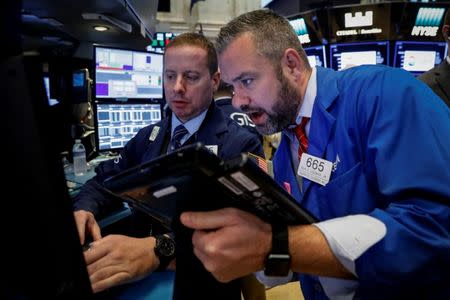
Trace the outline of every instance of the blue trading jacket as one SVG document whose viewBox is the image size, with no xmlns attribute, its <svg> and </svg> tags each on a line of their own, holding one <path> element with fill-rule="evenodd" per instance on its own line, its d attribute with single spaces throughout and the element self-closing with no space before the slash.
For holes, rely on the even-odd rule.
<svg viewBox="0 0 450 300">
<path fill-rule="evenodd" d="M 385 224 L 387 231 L 386 236 L 355 260 L 359 286 L 355 295 L 361 299 L 450 299 L 450 170 L 450 111 L 440 99 L 425 85 L 404 71 L 381 66 L 361 66 L 339 72 L 317 67 L 317 95 L 311 117 L 308 153 L 332 162 L 336 165 L 329 182 L 325 187 L 303 178 L 303 195 L 301 194 L 290 162 L 289 139 L 284 135 L 274 158 L 274 172 L 278 184 L 289 183 L 294 197 L 320 220 L 325 220 L 353 214 L 366 214 L 378 219 Z M 301 287 L 306 299 L 327 299 L 316 277 L 300 275 Z"/>
</svg>

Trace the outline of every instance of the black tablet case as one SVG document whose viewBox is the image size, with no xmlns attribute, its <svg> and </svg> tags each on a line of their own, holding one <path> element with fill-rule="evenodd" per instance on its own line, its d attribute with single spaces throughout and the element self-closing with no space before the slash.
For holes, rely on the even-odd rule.
<svg viewBox="0 0 450 300">
<path fill-rule="evenodd" d="M 176 247 L 176 270 L 173 300 L 198 299 L 241 300 L 240 283 L 238 279 L 225 283 L 218 282 L 193 253 L 192 238 L 193 230 L 183 226 L 179 220 L 179 215 L 185 211 L 208 211 L 228 207 L 234 207 L 251 212 L 270 223 L 299 224 L 308 224 L 316 221 L 313 216 L 297 204 L 291 196 L 244 154 L 225 162 L 205 148 L 200 142 L 160 157 L 125 171 L 104 181 L 104 187 L 114 193 L 119 195 L 134 208 L 144 212 L 159 224 L 175 233 Z"/>
<path fill-rule="evenodd" d="M 235 207 L 253 213 L 265 221 L 271 223 L 283 223 L 288 225 L 313 223 L 317 220 L 296 202 L 294 198 L 290 195 L 252 161 L 247 154 L 242 154 L 234 159 L 227 161 L 223 161 L 207 149 L 200 143 L 196 143 L 127 170 L 104 181 L 103 186 L 110 191 L 119 195 L 133 207 L 146 213 L 169 229 L 171 222 L 177 211 L 193 210 L 198 211 L 205 211 L 228 207 Z M 198 195 L 193 198 L 194 193 Z"/>
</svg>

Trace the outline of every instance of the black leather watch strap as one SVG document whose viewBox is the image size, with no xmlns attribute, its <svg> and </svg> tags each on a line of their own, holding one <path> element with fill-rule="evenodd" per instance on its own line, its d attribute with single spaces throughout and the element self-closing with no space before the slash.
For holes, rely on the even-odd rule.
<svg viewBox="0 0 450 300">
<path fill-rule="evenodd" d="M 156 242 L 154 250 L 156 256 L 158 256 L 159 260 L 159 265 L 156 270 L 157 271 L 162 271 L 166 269 L 169 264 L 175 257 L 175 242 L 172 236 L 168 234 L 165 234 L 161 235 L 155 236 Z"/>
<path fill-rule="evenodd" d="M 264 272 L 266 276 L 286 276 L 289 274 L 290 268 L 291 257 L 289 253 L 289 249 L 288 230 L 286 225 L 272 224 L 272 248 L 266 259 L 265 269 Z"/>
</svg>

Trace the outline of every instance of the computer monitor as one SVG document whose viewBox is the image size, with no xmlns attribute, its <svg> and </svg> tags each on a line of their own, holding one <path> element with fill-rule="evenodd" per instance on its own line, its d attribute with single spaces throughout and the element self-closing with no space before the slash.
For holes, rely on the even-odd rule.
<svg viewBox="0 0 450 300">
<path fill-rule="evenodd" d="M 373 64 L 371 65 L 380 64 L 389 65 L 389 41 L 378 41 L 376 42 L 362 42 L 356 43 L 334 44 L 330 44 L 330 67 L 336 70 L 342 70 L 351 67 L 366 64 Z"/>
<path fill-rule="evenodd" d="M 147 47 L 147 51 L 150 51 L 158 53 L 164 53 L 166 45 L 174 38 L 177 34 L 170 32 L 156 32 L 150 45 L 148 46 Z"/>
<path fill-rule="evenodd" d="M 289 20 L 290 25 L 292 26 L 301 43 L 303 44 L 307 44 L 311 42 L 307 28 L 305 21 L 305 19 L 301 17 L 300 17 L 293 19 Z"/>
<path fill-rule="evenodd" d="M 72 94 L 71 92 L 72 99 L 72 103 L 75 104 L 90 102 L 90 93 L 89 74 L 88 69 L 80 69 L 72 71 Z"/>
<path fill-rule="evenodd" d="M 111 48 L 96 46 L 94 49 L 95 73 L 94 80 L 95 99 L 163 99 L 163 54 L 115 48 Z"/>
<path fill-rule="evenodd" d="M 398 41 L 395 43 L 394 58 L 394 67 L 405 69 L 410 72 L 415 76 L 417 76 L 431 69 L 442 62 L 445 58 L 447 54 L 447 43 L 443 42 L 429 42 L 407 41 Z"/>
<path fill-rule="evenodd" d="M 154 124 L 162 119 L 162 111 L 160 103 L 144 103 L 140 102 L 128 103 L 104 103 L 97 102 L 95 105 L 95 127 L 97 151 L 117 151 L 123 148 L 128 141 L 135 136 L 140 129 L 151 124 Z"/>
<path fill-rule="evenodd" d="M 310 47 L 304 48 L 305 51 L 307 55 L 308 60 L 310 64 L 310 66 L 314 66 L 327 67 L 326 54 L 325 45 L 319 45 L 321 46 Z"/>
</svg>

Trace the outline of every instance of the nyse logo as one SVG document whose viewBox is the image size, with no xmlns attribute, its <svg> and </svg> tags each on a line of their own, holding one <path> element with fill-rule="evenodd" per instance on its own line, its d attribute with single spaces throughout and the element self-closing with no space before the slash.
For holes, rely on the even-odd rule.
<svg viewBox="0 0 450 300">
<path fill-rule="evenodd" d="M 411 33 L 412 36 L 430 36 L 432 37 L 437 35 L 441 21 L 444 15 L 445 9 L 443 8 L 420 8 L 416 18 L 415 25 L 412 30 Z"/>
<path fill-rule="evenodd" d="M 353 17 L 352 13 L 347 13 L 344 15 L 345 19 L 345 27 L 348 28 L 355 27 L 359 27 L 372 26 L 373 24 L 373 11 L 366 11 L 364 16 L 362 12 L 356 12 Z"/>
<path fill-rule="evenodd" d="M 310 38 L 308 32 L 304 18 L 301 18 L 297 19 L 289 21 L 291 25 L 294 29 L 299 39 L 302 44 L 308 43 L 310 42 Z"/>
<path fill-rule="evenodd" d="M 439 27 L 435 26 L 436 27 L 430 26 L 414 26 L 411 33 L 412 36 L 429 36 L 433 37 L 437 35 Z"/>
<path fill-rule="evenodd" d="M 308 33 L 306 25 L 304 18 L 298 18 L 300 19 L 296 19 L 289 21 L 289 22 L 295 31 L 298 36 L 305 34 L 309 34 Z"/>
<path fill-rule="evenodd" d="M 421 7 L 418 12 L 415 23 L 415 26 L 434 26 L 438 27 L 440 24 L 445 12 L 445 8 L 431 8 Z"/>
<path fill-rule="evenodd" d="M 255 125 L 251 120 L 248 115 L 244 114 L 246 113 L 241 113 L 235 112 L 230 115 L 231 118 L 235 121 L 241 126 L 246 126 L 255 127 Z"/>
</svg>

